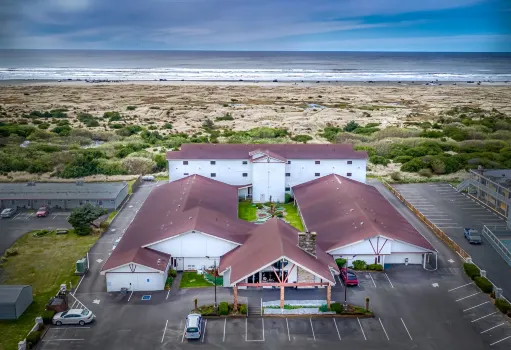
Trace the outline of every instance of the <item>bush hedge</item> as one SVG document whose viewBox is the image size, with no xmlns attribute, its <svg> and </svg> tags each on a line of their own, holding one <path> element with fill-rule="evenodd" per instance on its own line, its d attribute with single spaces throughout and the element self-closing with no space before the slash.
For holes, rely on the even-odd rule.
<svg viewBox="0 0 511 350">
<path fill-rule="evenodd" d="M 336 302 L 331 304 L 331 310 L 335 312 L 337 313 L 335 314 L 341 314 L 343 311 L 343 306 L 338 302 Z"/>
<path fill-rule="evenodd" d="M 325 304 L 324 304 L 320 306 L 319 309 L 320 312 L 328 312 L 329 310 L 328 311 L 328 306 Z"/>
<path fill-rule="evenodd" d="M 55 310 L 45 310 L 42 314 L 43 323 L 46 324 L 52 324 L 52 321 L 54 316 L 56 312 Z"/>
<path fill-rule="evenodd" d="M 339 268 L 341 268 L 345 267 L 345 266 L 347 262 L 347 260 L 343 258 L 342 258 L 335 259 L 336 262 Z"/>
<path fill-rule="evenodd" d="M 247 312 L 247 308 L 246 304 L 241 304 L 239 310 L 241 314 L 246 314 Z"/>
<path fill-rule="evenodd" d="M 483 292 L 488 294 L 492 292 L 493 290 L 493 286 L 492 284 L 487 278 L 479 276 L 475 276 L 474 279 L 475 283 Z"/>
<path fill-rule="evenodd" d="M 28 345 L 29 343 L 30 345 L 30 349 L 35 348 L 35 346 L 39 341 L 41 337 L 41 332 L 39 331 L 33 331 L 28 334 L 26 340 Z"/>
<path fill-rule="evenodd" d="M 220 315 L 228 315 L 229 311 L 229 306 L 227 302 L 220 302 L 219 305 L 218 310 Z"/>
<path fill-rule="evenodd" d="M 353 266 L 353 269 L 358 270 L 362 270 L 366 269 L 366 265 L 367 265 L 365 261 L 361 260 L 356 260 L 352 262 Z"/>
<path fill-rule="evenodd" d="M 383 271 L 383 266 L 380 264 L 369 264 L 368 266 L 367 264 L 367 269 L 370 270 L 379 271 Z"/>
<path fill-rule="evenodd" d="M 495 301 L 495 305 L 502 313 L 507 314 L 511 311 L 511 304 L 504 299 L 498 299 Z"/>
<path fill-rule="evenodd" d="M 177 271 L 173 269 L 169 269 L 168 272 L 168 276 L 171 277 L 175 278 L 177 275 Z"/>
<path fill-rule="evenodd" d="M 474 278 L 480 276 L 480 272 L 479 268 L 475 265 L 470 263 L 464 263 L 463 267 L 465 272 L 471 279 L 476 279 Z"/>
</svg>

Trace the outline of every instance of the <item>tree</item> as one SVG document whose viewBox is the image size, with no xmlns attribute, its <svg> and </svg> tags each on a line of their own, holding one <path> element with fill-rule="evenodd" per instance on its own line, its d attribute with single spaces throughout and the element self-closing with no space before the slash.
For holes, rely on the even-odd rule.
<svg viewBox="0 0 511 350">
<path fill-rule="evenodd" d="M 86 235 L 90 234 L 91 228 L 90 226 L 94 220 L 103 215 L 107 213 L 106 209 L 87 203 L 80 207 L 73 209 L 68 221 L 73 227 L 78 235 Z"/>
<path fill-rule="evenodd" d="M 358 123 L 354 121 L 350 121 L 344 128 L 344 131 L 348 132 L 352 132 L 356 129 L 360 127 L 360 125 Z"/>
</svg>

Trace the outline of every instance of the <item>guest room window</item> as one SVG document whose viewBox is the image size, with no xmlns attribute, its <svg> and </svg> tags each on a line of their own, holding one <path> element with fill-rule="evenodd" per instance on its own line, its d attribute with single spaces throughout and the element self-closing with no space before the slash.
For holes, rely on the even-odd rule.
<svg viewBox="0 0 511 350">
<path fill-rule="evenodd" d="M 290 187 L 286 187 L 285 190 L 286 192 L 290 191 Z"/>
<path fill-rule="evenodd" d="M 320 176 L 320 173 L 315 173 L 315 176 L 318 177 Z"/>
<path fill-rule="evenodd" d="M 188 165 L 188 161 L 183 161 L 183 165 Z"/>
<path fill-rule="evenodd" d="M 347 173 L 347 176 L 350 177 L 352 176 L 352 173 Z"/>
<path fill-rule="evenodd" d="M 211 161 L 210 163 L 211 165 L 215 165 L 216 163 L 216 161 Z"/>
<path fill-rule="evenodd" d="M 242 161 L 243 166 L 244 165 L 247 165 L 249 163 L 246 161 Z"/>
<path fill-rule="evenodd" d="M 216 177 L 216 173 L 211 173 L 211 177 Z"/>
<path fill-rule="evenodd" d="M 184 173 L 184 176 L 188 176 L 190 174 L 188 173 Z"/>
<path fill-rule="evenodd" d="M 291 161 L 289 160 L 288 159 L 287 164 L 291 164 Z"/>
<path fill-rule="evenodd" d="M 290 177 L 292 175 L 290 173 L 286 173 L 285 175 L 286 177 Z"/>
<path fill-rule="evenodd" d="M 242 175 L 243 177 L 247 177 L 248 175 L 248 173 L 243 173 Z"/>
<path fill-rule="evenodd" d="M 346 164 L 352 164 L 352 161 L 350 160 L 346 162 L 348 163 Z"/>
<path fill-rule="evenodd" d="M 315 161 L 315 164 L 320 164 L 320 161 Z"/>
</svg>

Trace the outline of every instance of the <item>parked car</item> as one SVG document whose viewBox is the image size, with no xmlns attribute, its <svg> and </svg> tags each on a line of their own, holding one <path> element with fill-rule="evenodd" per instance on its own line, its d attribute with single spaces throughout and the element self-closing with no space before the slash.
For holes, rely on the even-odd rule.
<svg viewBox="0 0 511 350">
<path fill-rule="evenodd" d="M 482 239 L 477 230 L 470 228 L 464 228 L 464 235 L 470 244 L 482 244 Z"/>
<path fill-rule="evenodd" d="M 358 279 L 356 274 L 351 270 L 345 269 L 347 268 L 342 268 L 341 271 L 341 277 L 345 285 L 350 286 L 358 286 Z"/>
<path fill-rule="evenodd" d="M 36 217 L 46 217 L 49 213 L 49 208 L 47 206 L 43 206 L 39 208 L 36 213 Z"/>
<path fill-rule="evenodd" d="M 13 208 L 7 208 L 1 211 L 0 216 L 2 218 L 9 218 L 13 216 L 17 211 L 17 208 L 15 207 Z"/>
<path fill-rule="evenodd" d="M 142 175 L 142 180 L 145 181 L 155 181 L 155 177 L 151 175 L 144 175 L 143 177 Z"/>
<path fill-rule="evenodd" d="M 56 313 L 53 318 L 53 324 L 59 326 L 65 324 L 78 324 L 82 326 L 91 322 L 95 319 L 95 315 L 91 311 L 83 309 L 70 309 L 70 310 L 63 312 Z"/>
<path fill-rule="evenodd" d="M 185 337 L 188 339 L 200 339 L 201 335 L 202 327 L 202 316 L 199 314 L 189 314 L 186 319 L 186 324 Z"/>
</svg>

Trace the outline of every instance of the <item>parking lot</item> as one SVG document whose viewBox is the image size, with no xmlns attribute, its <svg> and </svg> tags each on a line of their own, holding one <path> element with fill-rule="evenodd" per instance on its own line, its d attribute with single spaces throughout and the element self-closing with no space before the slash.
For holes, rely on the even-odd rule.
<svg viewBox="0 0 511 350">
<path fill-rule="evenodd" d="M 473 228 L 481 232 L 484 224 L 491 229 L 502 229 L 507 226 L 504 219 L 472 198 L 463 193 L 458 193 L 451 185 L 443 183 L 432 183 L 428 184 L 406 184 L 394 186 L 403 196 L 408 201 L 422 213 L 429 220 L 443 231 L 471 256 L 474 262 L 488 273 L 488 277 L 497 285 L 504 290 L 504 295 L 511 300 L 511 271 L 509 266 L 483 237 L 483 245 L 470 245 L 464 237 L 463 228 L 468 227 Z"/>
<path fill-rule="evenodd" d="M 71 226 L 67 220 L 70 214 L 70 211 L 51 211 L 47 217 L 39 218 L 35 216 L 36 210 L 19 210 L 13 217 L 0 219 L 0 256 L 19 238 L 25 233 L 29 231 L 43 229 L 71 228 Z"/>
</svg>

